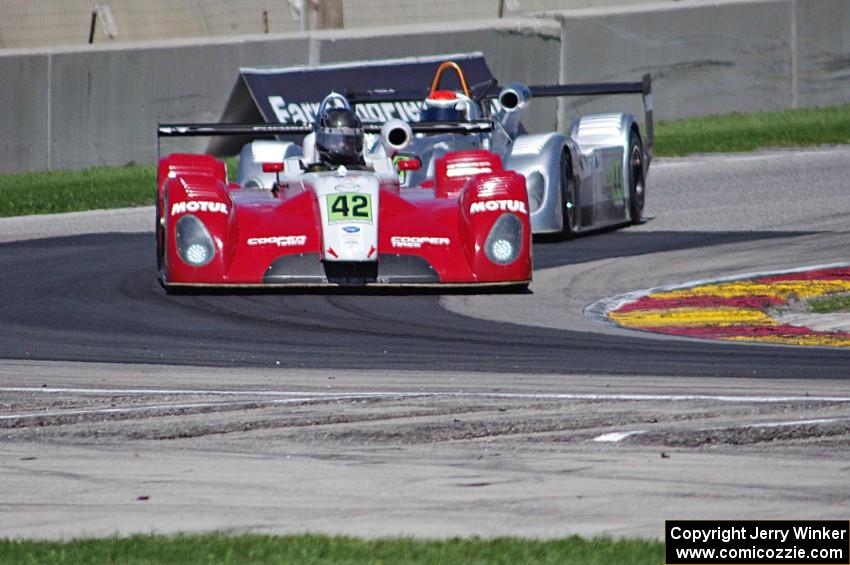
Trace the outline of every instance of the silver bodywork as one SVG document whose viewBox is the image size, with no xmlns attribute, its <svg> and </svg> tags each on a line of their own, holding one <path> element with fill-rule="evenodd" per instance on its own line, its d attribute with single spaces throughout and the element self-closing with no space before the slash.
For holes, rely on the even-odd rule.
<svg viewBox="0 0 850 565">
<path fill-rule="evenodd" d="M 277 178 L 277 174 L 263 172 L 263 162 L 285 162 L 289 159 L 302 157 L 302 147 L 292 142 L 264 141 L 253 141 L 242 147 L 238 164 L 237 181 L 242 188 L 270 189 L 273 185 Z M 289 173 L 288 169 L 285 174 Z"/>
<path fill-rule="evenodd" d="M 632 114 L 612 113 L 587 115 L 574 121 L 568 135 L 558 132 L 539 134 L 521 134 L 520 121 L 530 102 L 530 93 L 524 85 L 515 84 L 505 88 L 499 98 L 500 106 L 493 116 L 493 131 L 489 133 L 465 134 L 413 134 L 407 142 L 387 146 L 385 134 L 383 148 L 375 144 L 374 150 L 400 151 L 418 156 L 422 163 L 420 170 L 405 173 L 403 183 L 408 186 L 415 186 L 434 176 L 435 160 L 448 151 L 472 149 L 486 149 L 500 154 L 505 167 L 523 174 L 526 178 L 530 204 L 532 229 L 534 233 L 580 232 L 639 221 L 650 157 L 645 151 L 639 125 Z M 630 147 L 633 131 L 637 136 L 639 148 Z M 573 217 L 573 225 L 565 231 L 565 218 Z M 636 190 L 640 201 L 632 202 Z M 481 113 L 477 108 L 475 118 Z"/>
</svg>

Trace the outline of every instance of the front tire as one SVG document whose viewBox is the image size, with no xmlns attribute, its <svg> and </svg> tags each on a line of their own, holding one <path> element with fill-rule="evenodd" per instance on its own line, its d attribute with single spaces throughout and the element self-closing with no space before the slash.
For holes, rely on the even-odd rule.
<svg viewBox="0 0 850 565">
<path fill-rule="evenodd" d="M 161 198 L 157 197 L 156 214 L 156 220 L 157 256 L 157 275 L 161 283 L 165 286 L 167 266 L 166 253 L 167 253 L 166 230 L 166 217 L 165 213 L 168 208 L 167 188 Z"/>
<path fill-rule="evenodd" d="M 564 239 L 570 239 L 575 235 L 577 228 L 577 221 L 578 205 L 576 195 L 576 186 L 572 168 L 572 164 L 570 152 L 568 148 L 564 147 L 562 151 L 560 166 L 561 213 L 562 215 L 562 230 L 561 234 Z"/>
<path fill-rule="evenodd" d="M 631 221 L 634 225 L 642 221 L 645 198 L 644 157 L 640 135 L 636 130 L 631 131 L 629 145 L 629 158 L 628 162 L 629 170 L 629 205 Z"/>
<path fill-rule="evenodd" d="M 161 276 L 163 265 L 164 243 L 164 232 L 162 211 L 163 207 L 161 200 L 158 195 L 156 202 L 156 217 L 155 221 L 156 235 L 156 258 L 158 274 Z"/>
</svg>

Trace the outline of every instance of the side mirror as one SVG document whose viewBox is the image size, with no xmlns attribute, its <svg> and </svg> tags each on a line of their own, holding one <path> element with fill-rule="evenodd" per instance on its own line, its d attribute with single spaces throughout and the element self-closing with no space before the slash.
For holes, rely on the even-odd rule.
<svg viewBox="0 0 850 565">
<path fill-rule="evenodd" d="M 284 169 L 284 162 L 263 162 L 262 165 L 262 169 L 264 173 L 275 173 L 276 177 L 276 180 L 272 187 L 271 191 L 273 195 L 277 197 L 280 191 L 280 179 L 279 175 Z"/>
<path fill-rule="evenodd" d="M 279 173 L 284 171 L 284 162 L 275 162 L 273 163 L 262 163 L 262 169 L 264 173 Z"/>
<path fill-rule="evenodd" d="M 395 163 L 399 172 L 405 171 L 415 171 L 421 169 L 421 160 L 417 157 L 410 158 L 400 159 Z"/>
</svg>

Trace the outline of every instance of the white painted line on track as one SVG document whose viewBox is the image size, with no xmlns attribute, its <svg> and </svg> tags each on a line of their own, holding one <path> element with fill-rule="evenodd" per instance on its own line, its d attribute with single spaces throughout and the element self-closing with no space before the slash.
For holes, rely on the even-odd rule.
<svg viewBox="0 0 850 565">
<path fill-rule="evenodd" d="M 645 433 L 645 430 L 634 430 L 636 431 L 620 432 L 612 432 L 603 434 L 596 437 L 591 441 L 598 442 L 619 442 L 631 436 L 640 434 Z"/>
<path fill-rule="evenodd" d="M 187 395 L 210 396 L 269 396 L 312 397 L 348 395 L 352 394 L 363 395 L 377 395 L 382 396 L 390 394 L 399 396 L 415 395 L 419 393 L 353 392 L 310 392 L 259 390 L 177 389 L 172 390 L 166 389 L 77 388 L 37 387 L 0 387 L 0 392 L 26 392 L 54 394 L 107 395 L 128 395 L 132 396 L 141 395 Z"/>
<path fill-rule="evenodd" d="M 0 394 L 5 392 L 57 394 L 104 395 L 110 396 L 181 395 L 209 396 L 284 397 L 303 401 L 307 399 L 318 400 L 344 398 L 447 398 L 456 397 L 467 398 L 495 398 L 525 400 L 654 401 L 708 401 L 738 403 L 820 402 L 850 403 L 850 396 L 809 396 L 805 395 L 783 396 L 712 395 L 708 394 L 625 394 L 581 393 L 518 393 L 446 391 L 420 391 L 416 392 L 376 391 L 305 392 L 273 390 L 167 389 L 74 388 L 44 387 L 0 387 Z"/>
<path fill-rule="evenodd" d="M 812 425 L 816 426 L 844 422 L 850 422 L 850 417 L 838 417 L 834 418 L 828 418 L 804 420 L 760 423 L 745 424 L 729 426 L 719 426 L 715 427 L 699 428 L 692 430 L 677 430 L 681 432 L 702 432 L 744 430 L 751 429 L 764 429 L 790 427 Z M 600 442 L 619 442 L 632 436 L 642 434 L 648 433 L 648 430 L 631 430 L 633 431 L 612 432 L 606 433 L 596 437 L 591 441 Z"/>
</svg>

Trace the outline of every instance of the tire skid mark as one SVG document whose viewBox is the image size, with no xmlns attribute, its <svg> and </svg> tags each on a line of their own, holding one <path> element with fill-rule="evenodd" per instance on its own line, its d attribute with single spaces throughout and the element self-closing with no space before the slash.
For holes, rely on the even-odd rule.
<svg viewBox="0 0 850 565">
<path fill-rule="evenodd" d="M 266 407 L 287 404 L 311 404 L 358 400 L 372 400 L 375 396 L 363 395 L 334 395 L 332 396 L 311 396 L 281 399 L 273 399 L 203 402 L 151 404 L 139 406 L 122 406 L 84 409 L 74 408 L 55 410 L 33 411 L 11 414 L 0 414 L 0 422 L 7 421 L 20 421 L 49 418 L 81 418 L 93 416 L 130 415 L 140 413 L 152 412 L 158 415 L 167 415 L 188 412 L 232 410 L 241 410 Z"/>
<path fill-rule="evenodd" d="M 724 427 L 706 427 L 719 419 L 745 416 L 752 419 L 790 420 L 795 411 L 801 416 L 798 425 L 809 423 L 814 429 L 795 432 L 817 435 L 824 425 L 849 420 L 845 415 L 850 396 L 732 396 L 697 394 L 583 394 L 452 391 L 425 391 L 409 394 L 378 390 L 317 393 L 268 389 L 216 390 L 177 388 L 182 395 L 167 398 L 168 389 L 131 389 L 91 387 L 16 387 L 0 387 L 22 393 L 11 405 L 34 400 L 49 401 L 43 412 L 37 405 L 0 415 L 0 437 L 13 441 L 50 438 L 54 441 L 88 441 L 95 436 L 105 442 L 231 437 L 237 444 L 246 433 L 259 442 L 271 437 L 308 445 L 320 441 L 346 445 L 405 445 L 452 442 L 495 443 L 508 440 L 543 444 L 618 443 L 635 434 L 647 438 L 629 438 L 633 443 L 681 441 L 690 444 L 701 440 L 693 434 L 713 434 Z M 651 407 L 660 400 L 666 406 L 661 415 Z M 669 401 L 680 406 L 669 413 Z M 823 418 L 812 421 L 812 410 Z M 58 400 L 66 404 L 62 409 L 55 404 Z M 223 395 L 204 396 L 215 391 Z"/>
</svg>

